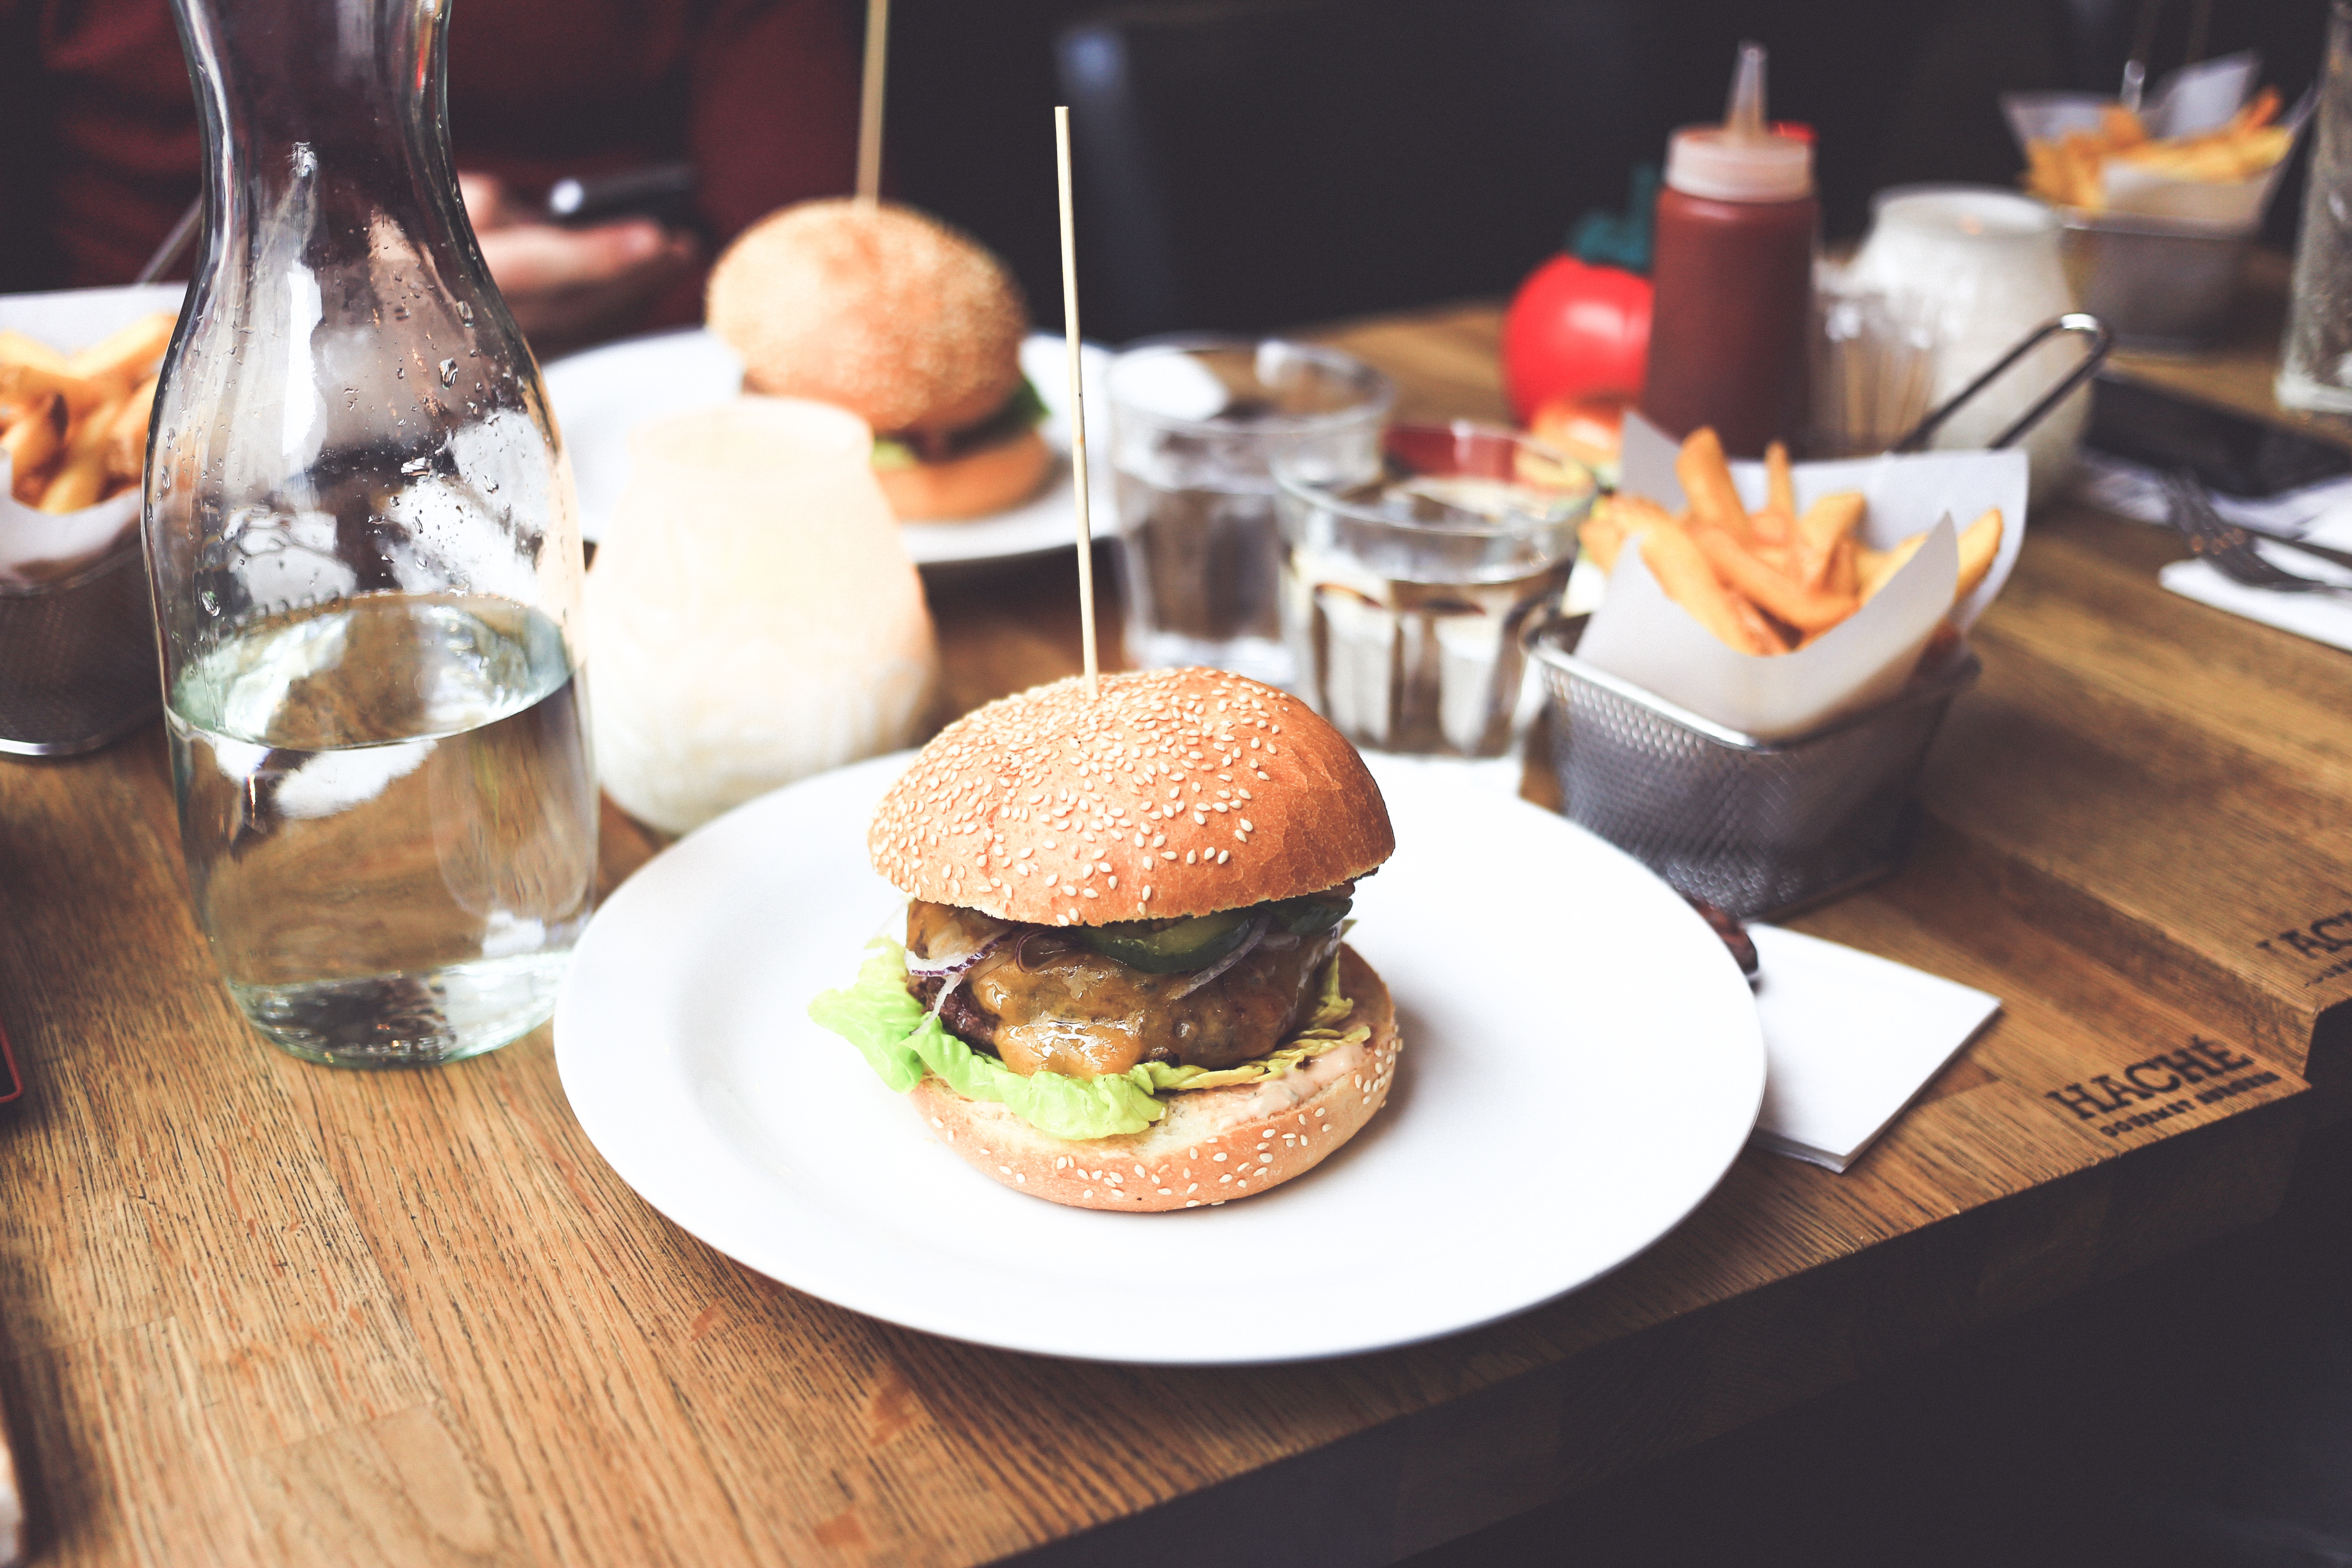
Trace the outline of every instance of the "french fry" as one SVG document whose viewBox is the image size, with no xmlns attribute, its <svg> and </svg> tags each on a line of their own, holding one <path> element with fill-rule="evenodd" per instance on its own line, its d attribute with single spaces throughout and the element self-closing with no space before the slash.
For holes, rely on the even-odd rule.
<svg viewBox="0 0 2352 1568">
<path fill-rule="evenodd" d="M 1692 541 L 1722 580 L 1775 618 L 1804 633 L 1823 630 L 1853 614 L 1857 602 L 1811 589 L 1773 567 L 1724 531 L 1712 528 L 1694 528 Z"/>
<path fill-rule="evenodd" d="M 47 344 L 14 330 L 0 330 L 0 365 L 12 364 L 29 365 L 60 374 L 68 374 L 69 369 L 67 356 Z"/>
<path fill-rule="evenodd" d="M 1604 574 L 1613 572 L 1616 560 L 1628 535 L 1625 527 L 1611 508 L 1598 505 L 1582 523 L 1579 537 L 1582 552 L 1592 559 Z"/>
<path fill-rule="evenodd" d="M 70 413 L 79 414 L 104 401 L 120 387 L 27 363 L 0 363 L 0 398 L 16 401 L 62 395 Z"/>
<path fill-rule="evenodd" d="M 1908 562 L 1925 542 L 1927 534 L 1922 532 L 1909 537 L 1887 551 L 1862 550 L 1858 564 L 1860 600 L 1865 603 L 1874 596 Z"/>
<path fill-rule="evenodd" d="M 1823 592 L 1854 601 L 1858 608 L 1861 598 L 1859 571 L 1860 546 L 1856 539 L 1850 535 L 1837 541 L 1832 551 L 1828 569 L 1812 585 Z"/>
<path fill-rule="evenodd" d="M 1655 527 L 1678 527 L 1675 519 L 1654 501 L 1622 492 L 1603 499 L 1584 522 L 1580 536 L 1582 546 L 1604 573 L 1612 572 L 1624 542 Z"/>
<path fill-rule="evenodd" d="M 1664 591 L 1719 640 L 1737 651 L 1760 656 L 1781 650 L 1776 641 L 1759 636 L 1688 532 L 1679 528 L 1651 528 L 1641 534 L 1639 547 L 1643 560 Z"/>
<path fill-rule="evenodd" d="M 1675 460 L 1675 471 L 1685 492 L 1695 525 L 1719 527 L 1745 543 L 1752 539 L 1748 516 L 1730 475 L 1719 437 L 1711 427 L 1702 426 L 1685 438 Z"/>
<path fill-rule="evenodd" d="M 1735 612 L 1756 641 L 1763 646 L 1768 653 L 1777 654 L 1789 651 L 1795 644 L 1790 633 L 1748 600 L 1734 592 L 1730 599 Z"/>
<path fill-rule="evenodd" d="M 1954 595 L 1955 605 L 1966 600 L 1984 582 L 1998 556 L 2003 534 L 2003 520 L 2000 509 L 1992 507 L 1958 535 L 1958 577 Z"/>
<path fill-rule="evenodd" d="M 57 473 L 42 490 L 37 509 L 51 513 L 71 512 L 96 503 L 105 489 L 108 478 L 108 435 L 128 397 L 126 394 L 94 408 L 68 432 L 64 458 Z"/>
<path fill-rule="evenodd" d="M 1867 501 L 1861 492 L 1844 491 L 1820 497 L 1797 521 L 1798 579 L 1808 588 L 1852 596 L 1858 591 L 1852 582 L 1840 583 L 1832 580 L 1838 572 L 1839 542 L 1850 539 L 1864 515 Z"/>
<path fill-rule="evenodd" d="M 13 491 L 18 500 L 33 505 L 41 494 L 47 469 L 63 448 L 69 418 L 62 397 L 53 395 L 43 406 L 17 420 L 0 438 L 0 449 L 11 458 L 13 468 Z"/>
<path fill-rule="evenodd" d="M 1791 519 L 1797 518 L 1798 510 L 1794 494 L 1792 472 L 1787 448 L 1782 442 L 1774 441 L 1768 444 L 1765 454 L 1767 509 L 1776 510 Z"/>
<path fill-rule="evenodd" d="M 2102 106 L 2100 112 L 2101 129 L 2109 148 L 2117 150 L 2140 144 L 2149 141 L 2144 123 L 2136 112 L 2119 104 Z"/>
<path fill-rule="evenodd" d="M 158 381 L 152 374 L 130 395 L 106 428 L 105 447 L 108 472 L 113 478 L 135 481 L 142 477 L 149 423 Z"/>
<path fill-rule="evenodd" d="M 176 319 L 172 313 L 160 311 L 150 314 L 70 356 L 65 368 L 70 374 L 90 380 L 116 377 L 133 383 L 152 370 L 168 345 Z"/>
</svg>

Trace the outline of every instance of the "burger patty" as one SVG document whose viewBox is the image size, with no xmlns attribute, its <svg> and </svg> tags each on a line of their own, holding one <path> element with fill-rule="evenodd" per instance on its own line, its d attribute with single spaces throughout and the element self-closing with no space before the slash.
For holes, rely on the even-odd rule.
<svg viewBox="0 0 2352 1568">
<path fill-rule="evenodd" d="M 1215 979 L 1184 995 L 1196 973 L 1148 973 L 1071 943 L 1045 927 L 1016 928 L 971 910 L 916 900 L 909 906 L 907 946 L 919 959 L 971 952 L 999 932 L 1013 932 L 966 975 L 939 1011 L 947 1027 L 969 1043 L 992 1050 L 1015 1072 L 1054 1071 L 1078 1078 L 1122 1073 L 1147 1060 L 1218 1069 L 1262 1057 L 1280 1046 L 1315 1009 L 1320 975 L 1339 945 L 1336 930 L 1301 938 L 1284 933 L 1269 937 Z M 944 984 L 940 976 L 909 976 L 908 989 L 929 1007 Z"/>
</svg>

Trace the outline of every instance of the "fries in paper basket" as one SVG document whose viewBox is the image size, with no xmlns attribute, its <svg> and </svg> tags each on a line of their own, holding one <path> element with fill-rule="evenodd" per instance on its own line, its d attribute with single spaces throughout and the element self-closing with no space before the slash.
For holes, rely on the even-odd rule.
<svg viewBox="0 0 2352 1568">
<path fill-rule="evenodd" d="M 2016 554 L 2024 512 L 2027 460 L 2021 452 L 1944 452 L 1794 465 L 1776 447 L 1762 464 L 1728 465 L 1712 430 L 1697 430 L 1677 448 L 1651 426 L 1629 418 L 1623 488 L 1597 508 L 1582 530 L 1583 547 L 1610 575 L 1609 592 L 1578 645 L 1578 657 L 1692 710 L 1763 740 L 1793 736 L 1893 695 L 1929 654 L 1958 642 L 2004 581 Z"/>
<path fill-rule="evenodd" d="M 2276 89 L 2265 87 L 2221 126 L 2192 134 L 2153 140 L 2139 115 L 2117 103 L 2103 106 L 2097 128 L 2072 130 L 2054 137 L 2027 140 L 2029 166 L 2021 180 L 2028 192 L 2058 205 L 2096 213 L 2109 209 L 2109 163 L 2122 164 L 2128 173 L 2165 180 L 2229 184 L 2255 179 L 2281 163 L 2292 146 L 2294 129 L 2273 122 L 2281 104 Z"/>
<path fill-rule="evenodd" d="M 172 313 L 157 311 L 70 355 L 21 331 L 0 329 L 0 450 L 11 460 L 13 499 L 47 513 L 73 512 L 110 498 L 138 481 L 143 462 L 148 420 L 156 387 L 156 370 L 174 327 Z"/>
</svg>

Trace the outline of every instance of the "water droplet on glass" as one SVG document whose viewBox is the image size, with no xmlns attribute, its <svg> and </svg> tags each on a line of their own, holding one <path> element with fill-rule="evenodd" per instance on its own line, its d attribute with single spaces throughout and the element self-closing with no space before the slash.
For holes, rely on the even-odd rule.
<svg viewBox="0 0 2352 1568">
<path fill-rule="evenodd" d="M 474 319 L 473 310 L 469 303 L 459 301 L 457 307 L 458 314 L 462 321 L 468 325 L 473 324 Z"/>
<path fill-rule="evenodd" d="M 198 600 L 201 606 L 206 615 L 217 616 L 220 612 L 219 600 L 215 592 L 208 588 L 199 592 Z"/>
<path fill-rule="evenodd" d="M 405 371 L 404 367 L 396 367 L 396 378 L 404 379 Z"/>
<path fill-rule="evenodd" d="M 394 314 L 395 320 L 406 320 L 409 316 L 410 312 L 406 305 L 395 306 Z"/>
<path fill-rule="evenodd" d="M 420 457 L 405 461 L 401 468 L 401 472 L 405 476 L 417 477 L 425 474 L 430 468 L 430 458 Z"/>
<path fill-rule="evenodd" d="M 496 493 L 499 488 L 498 481 L 493 479 L 484 480 L 486 490 L 491 493 Z"/>
<path fill-rule="evenodd" d="M 441 382 L 446 386 L 453 384 L 458 367 L 457 360 L 452 357 L 440 362 L 439 370 Z"/>
</svg>

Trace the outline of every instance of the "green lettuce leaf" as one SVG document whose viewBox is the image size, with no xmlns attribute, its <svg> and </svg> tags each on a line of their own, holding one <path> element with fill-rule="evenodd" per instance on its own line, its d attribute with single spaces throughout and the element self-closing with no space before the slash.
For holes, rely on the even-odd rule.
<svg viewBox="0 0 2352 1568">
<path fill-rule="evenodd" d="M 887 1085 L 900 1093 L 911 1089 L 928 1068 L 965 1098 L 997 1101 L 1051 1136 L 1089 1140 L 1139 1131 L 1165 1115 L 1167 1110 L 1154 1099 L 1149 1072 L 1139 1067 L 1124 1075 L 1083 1079 L 1048 1072 L 1023 1077 L 953 1036 L 907 991 L 903 946 L 886 937 L 874 941 L 851 988 L 823 993 L 808 1008 L 813 1020 L 855 1044 Z"/>
<path fill-rule="evenodd" d="M 1270 1055 L 1223 1070 L 1146 1061 L 1121 1075 L 1086 1079 L 1043 1071 L 1026 1077 L 1013 1072 L 996 1058 L 971 1049 L 907 991 L 904 947 L 889 938 L 877 938 L 850 988 L 822 993 L 808 1008 L 810 1018 L 856 1045 L 886 1084 L 898 1093 L 912 1089 L 929 1069 L 967 1098 L 999 1102 L 1050 1136 L 1088 1140 L 1139 1131 L 1167 1114 L 1156 1093 L 1217 1088 L 1278 1076 L 1339 1046 L 1370 1037 L 1362 1026 L 1343 1035 L 1333 1027 L 1353 1011 L 1353 1001 L 1341 994 L 1337 955 L 1324 971 L 1321 1000 L 1304 1030 Z"/>
<path fill-rule="evenodd" d="M 886 938 L 870 943 L 856 982 L 846 989 L 824 992 L 809 1005 L 808 1016 L 821 1026 L 838 1034 L 857 1047 L 885 1083 L 898 1093 L 908 1091 L 923 1078 L 924 1063 L 909 1041 L 927 1016 L 924 1007 L 907 989 L 903 946 Z"/>
</svg>

